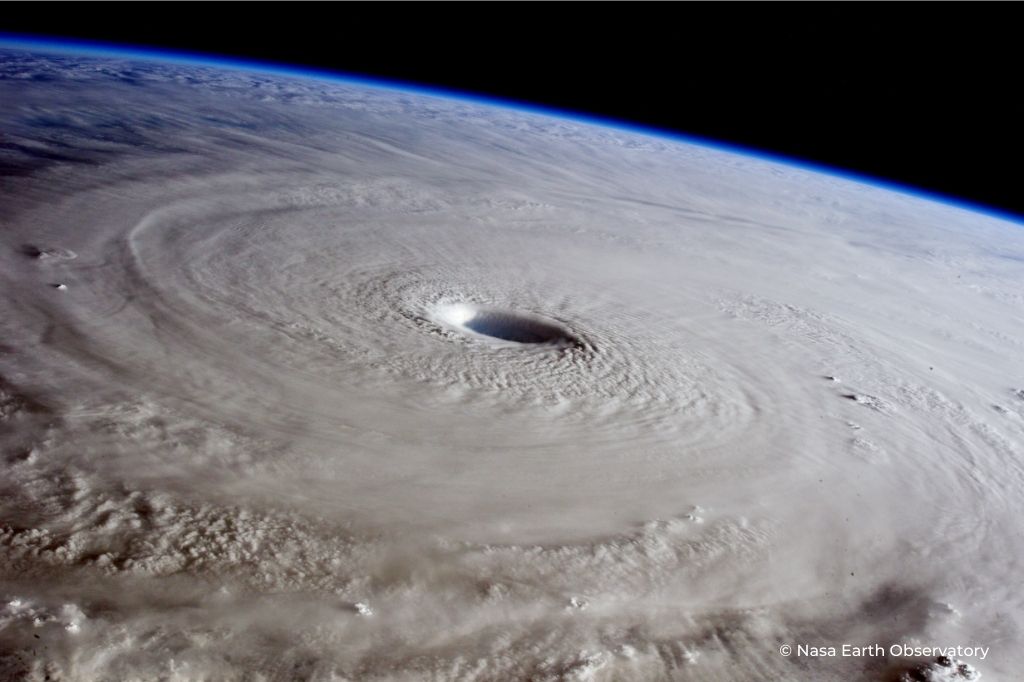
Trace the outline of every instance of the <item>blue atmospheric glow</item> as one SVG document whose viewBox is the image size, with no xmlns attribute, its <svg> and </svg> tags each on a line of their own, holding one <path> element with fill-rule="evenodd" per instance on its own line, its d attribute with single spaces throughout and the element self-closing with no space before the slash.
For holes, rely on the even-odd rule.
<svg viewBox="0 0 1024 682">
<path fill-rule="evenodd" d="M 301 78 L 307 78 L 449 99 L 473 104 L 507 109 L 709 148 L 856 182 L 986 215 L 1024 226 L 1024 218 L 1008 211 L 951 196 L 872 176 L 818 163 L 686 133 L 600 116 L 487 95 L 481 95 L 438 86 L 428 86 L 380 77 L 371 77 L 308 67 L 302 67 L 255 59 L 242 59 L 178 50 L 121 45 L 77 39 L 41 37 L 0 32 L 0 49 L 21 50 L 87 56 L 135 59 Z"/>
</svg>

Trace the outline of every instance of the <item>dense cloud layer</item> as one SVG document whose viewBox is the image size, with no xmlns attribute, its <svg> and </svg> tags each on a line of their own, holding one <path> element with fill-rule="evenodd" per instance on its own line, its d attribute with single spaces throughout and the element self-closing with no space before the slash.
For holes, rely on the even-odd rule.
<svg viewBox="0 0 1024 682">
<path fill-rule="evenodd" d="M 990 646 L 986 660 L 970 660 L 987 678 L 1013 679 L 1022 646 L 1019 519 L 1022 511 L 1024 231 L 996 219 L 850 182 L 682 143 L 485 106 L 347 84 L 157 63 L 0 52 L 0 436 L 4 470 L 0 499 L 0 676 L 36 679 L 506 679 L 848 680 L 958 672 L 912 658 L 781 656 L 781 644 Z"/>
</svg>

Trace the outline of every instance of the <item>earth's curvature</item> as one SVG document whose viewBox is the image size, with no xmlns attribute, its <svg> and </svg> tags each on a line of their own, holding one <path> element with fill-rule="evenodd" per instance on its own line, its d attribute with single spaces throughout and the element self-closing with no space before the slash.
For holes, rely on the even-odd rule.
<svg viewBox="0 0 1024 682">
<path fill-rule="evenodd" d="M 1024 230 L 1000 218 L 823 173 L 678 140 L 499 106 L 359 83 L 128 55 L 35 51 L 9 44 L 0 60 L 0 678 L 40 680 L 738 680 L 1015 679 L 1020 675 L 1024 490 Z M 965 669 L 912 647 L 957 648 Z M 883 654 L 828 655 L 842 644 L 883 646 Z"/>
</svg>

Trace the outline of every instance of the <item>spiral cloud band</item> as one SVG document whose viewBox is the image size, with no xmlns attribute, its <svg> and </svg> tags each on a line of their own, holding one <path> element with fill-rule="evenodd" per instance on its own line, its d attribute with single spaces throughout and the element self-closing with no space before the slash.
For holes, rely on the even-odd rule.
<svg viewBox="0 0 1024 682">
<path fill-rule="evenodd" d="M 1024 606 L 1020 592 L 1024 370 L 1021 333 L 1024 231 L 1007 221 L 864 184 L 688 143 L 487 105 L 352 83 L 138 59 L 8 51 L 0 51 L 0 334 L 0 428 L 4 473 L 0 503 L 0 670 L 8 677 L 79 679 L 657 680 L 878 679 L 920 663 L 900 656 L 817 659 L 778 656 L 779 642 L 971 643 L 988 646 L 984 674 L 1014 676 Z"/>
</svg>

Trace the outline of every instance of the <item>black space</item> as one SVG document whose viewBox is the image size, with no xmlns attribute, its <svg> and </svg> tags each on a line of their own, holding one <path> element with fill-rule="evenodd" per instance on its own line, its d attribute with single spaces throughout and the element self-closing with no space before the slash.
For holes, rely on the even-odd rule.
<svg viewBox="0 0 1024 682">
<path fill-rule="evenodd" d="M 434 85 L 572 110 L 688 133 L 834 166 L 957 197 L 1024 216 L 1024 194 L 1016 167 L 1024 156 L 1024 76 L 1021 33 L 1011 5 L 924 4 L 767 4 L 470 3 L 288 4 L 14 4 L 6 4 L 0 31 L 70 37 L 181 49 L 318 67 Z"/>
</svg>

